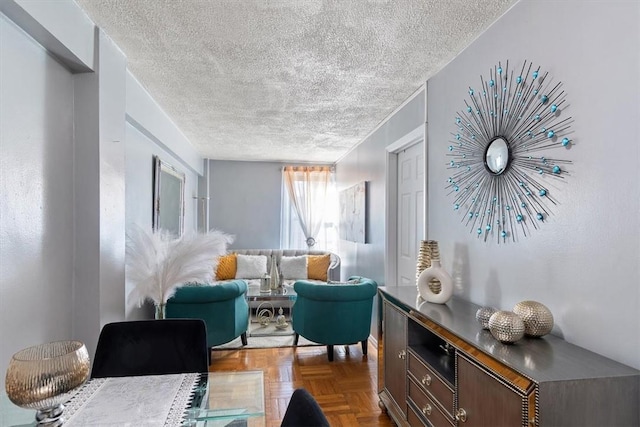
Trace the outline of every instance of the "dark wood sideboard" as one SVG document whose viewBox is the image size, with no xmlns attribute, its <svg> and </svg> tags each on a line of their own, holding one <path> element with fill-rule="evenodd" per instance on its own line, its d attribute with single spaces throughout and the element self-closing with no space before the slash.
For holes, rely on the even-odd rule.
<svg viewBox="0 0 640 427">
<path fill-rule="evenodd" d="M 446 427 L 457 426 L 520 426 L 524 427 L 573 426 L 640 426 L 640 371 L 569 343 L 553 335 L 536 338 L 525 338 L 512 345 L 499 343 L 487 330 L 483 330 L 474 317 L 480 306 L 455 297 L 444 306 L 420 301 L 416 287 L 380 287 L 379 291 L 381 307 L 378 342 L 379 362 L 379 394 L 381 403 L 397 425 Z"/>
</svg>

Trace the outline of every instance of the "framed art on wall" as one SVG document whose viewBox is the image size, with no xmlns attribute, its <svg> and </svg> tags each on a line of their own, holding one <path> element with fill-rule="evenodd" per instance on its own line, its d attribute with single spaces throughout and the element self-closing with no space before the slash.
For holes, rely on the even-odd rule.
<svg viewBox="0 0 640 427">
<path fill-rule="evenodd" d="M 340 238 L 346 240 L 358 243 L 366 243 L 366 203 L 367 183 L 363 181 L 355 185 L 339 192 L 339 201 L 340 213 L 339 224 Z"/>
</svg>

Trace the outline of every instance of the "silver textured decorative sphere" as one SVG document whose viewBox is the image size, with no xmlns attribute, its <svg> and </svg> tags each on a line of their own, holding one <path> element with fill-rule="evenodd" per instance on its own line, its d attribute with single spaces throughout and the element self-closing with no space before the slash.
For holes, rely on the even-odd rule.
<svg viewBox="0 0 640 427">
<path fill-rule="evenodd" d="M 476 311 L 476 319 L 480 324 L 483 329 L 489 329 L 489 320 L 491 316 L 498 310 L 492 307 L 482 307 Z"/>
<path fill-rule="evenodd" d="M 547 307 L 541 303 L 534 301 L 523 301 L 515 304 L 513 311 L 514 312 L 521 317 L 525 325 L 525 334 L 534 337 L 539 337 L 547 334 L 552 330 L 554 322 L 553 315 Z"/>
<path fill-rule="evenodd" d="M 516 313 L 509 311 L 497 311 L 489 318 L 489 329 L 494 338 L 504 343 L 512 343 L 517 341 L 523 337 L 525 332 L 525 326 L 523 321 Z"/>
</svg>

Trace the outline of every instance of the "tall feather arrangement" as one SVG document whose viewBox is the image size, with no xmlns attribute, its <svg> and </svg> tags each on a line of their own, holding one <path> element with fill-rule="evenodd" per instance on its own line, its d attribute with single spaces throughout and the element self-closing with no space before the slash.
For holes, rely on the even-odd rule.
<svg viewBox="0 0 640 427">
<path fill-rule="evenodd" d="M 186 283 L 195 282 L 206 282 L 212 279 L 213 274 L 217 267 L 219 257 L 227 252 L 227 246 L 233 242 L 234 237 L 220 231 L 212 230 L 208 233 L 187 233 L 174 240 L 169 233 L 162 231 L 150 233 L 136 225 L 128 232 L 127 247 L 127 278 L 134 286 L 129 295 L 130 300 L 136 302 L 139 306 L 147 299 L 153 301 L 156 306 L 163 305 L 174 295 L 177 288 Z"/>
</svg>

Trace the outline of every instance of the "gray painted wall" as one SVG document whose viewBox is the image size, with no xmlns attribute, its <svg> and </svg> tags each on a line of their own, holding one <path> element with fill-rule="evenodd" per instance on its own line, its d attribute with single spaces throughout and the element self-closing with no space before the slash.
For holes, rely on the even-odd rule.
<svg viewBox="0 0 640 427">
<path fill-rule="evenodd" d="M 124 90 L 124 80 L 126 68 L 124 55 L 103 32 L 99 31 L 95 35 L 98 72 L 74 75 L 74 199 L 74 237 L 73 326 L 72 333 L 75 338 L 85 343 L 90 353 L 94 352 L 98 334 L 105 323 L 122 319 L 124 315 L 124 262 L 125 258 L 124 221 L 125 196 L 124 187 L 124 123 L 122 119 L 125 113 Z"/>
<path fill-rule="evenodd" d="M 336 181 L 339 192 L 361 181 L 368 181 L 368 191 L 367 214 L 368 218 L 367 239 L 369 243 L 363 244 L 340 240 L 339 252 L 342 260 L 341 273 L 343 279 L 352 275 L 360 275 L 374 279 L 381 285 L 385 285 L 385 259 L 386 217 L 385 212 L 386 200 L 386 171 L 387 153 L 385 148 L 424 123 L 425 118 L 424 91 L 420 91 L 360 144 L 336 164 Z"/>
<path fill-rule="evenodd" d="M 280 223 L 282 171 L 283 163 L 273 162 L 250 162 L 209 160 L 209 172 L 210 176 L 209 187 L 209 228 L 217 229 L 236 236 L 231 248 L 243 249 L 280 248 Z"/>
<path fill-rule="evenodd" d="M 556 326 L 553 332 L 578 345 L 640 369 L 640 216 L 640 178 L 637 167 L 639 131 L 638 127 L 640 86 L 636 78 L 624 78 L 640 74 L 639 2 L 607 2 L 550 1 L 540 2 L 522 0 L 440 72 L 427 82 L 428 96 L 427 158 L 428 206 L 426 230 L 428 237 L 439 241 L 444 267 L 454 274 L 457 295 L 474 302 L 509 309 L 518 301 L 532 299 L 543 302 L 554 312 Z M 473 237 L 454 212 L 445 187 L 448 175 L 446 154 L 457 111 L 463 108 L 469 86 L 476 85 L 496 62 L 508 60 L 515 65 L 525 59 L 532 60 L 563 82 L 574 123 L 575 145 L 568 153 L 574 162 L 567 185 L 556 194 L 560 203 L 540 230 L 514 244 L 502 245 L 481 242 Z M 337 164 L 338 188 L 345 188 L 360 180 L 373 180 L 369 213 L 372 224 L 377 224 L 370 244 L 362 245 L 342 241 L 340 249 L 343 275 L 359 273 L 383 282 L 384 242 L 384 192 L 378 187 L 384 183 L 384 147 L 420 124 L 423 117 L 422 97 L 417 97 L 388 121 L 400 124 L 390 133 L 386 123 Z M 614 81 L 610 79 L 612 67 L 616 70 L 627 70 Z M 611 150 L 610 141 L 615 141 L 617 149 Z M 614 28 L 602 22 L 616 22 Z"/>
<path fill-rule="evenodd" d="M 53 340 L 64 340 L 72 337 L 73 231 L 73 75 L 2 14 L 0 14 L 0 283 L 0 373 L 5 372 L 12 354 L 24 347 Z"/>
<path fill-rule="evenodd" d="M 540 301 L 550 308 L 555 319 L 554 333 L 573 343 L 640 369 L 640 197 L 639 152 L 640 82 L 640 3 L 632 1 L 589 2 L 575 1 L 524 1 L 517 4 L 444 69 L 428 81 L 428 102 L 430 157 L 428 162 L 429 202 L 428 236 L 439 241 L 444 267 L 455 274 L 456 293 L 476 303 L 511 309 L 518 301 L 529 299 Z M 562 81 L 568 103 L 566 113 L 576 119 L 573 125 L 575 146 L 566 153 L 573 161 L 567 183 L 554 189 L 559 204 L 540 229 L 515 244 L 484 243 L 473 237 L 452 210 L 452 199 L 446 196 L 445 183 L 448 176 L 445 157 L 457 110 L 463 109 L 469 85 L 478 85 L 480 75 L 486 76 L 491 66 L 508 59 L 512 65 L 527 59 L 547 70 L 554 80 Z"/>
<path fill-rule="evenodd" d="M 185 219 L 184 228 L 185 232 L 196 230 L 196 201 L 192 198 L 197 194 L 198 174 L 183 165 L 181 161 L 169 152 L 160 147 L 137 128 L 128 123 L 126 129 L 126 224 L 127 230 L 134 224 L 150 231 L 152 225 L 152 206 L 153 168 L 152 159 L 155 154 L 181 172 L 185 174 Z M 127 300 L 126 311 L 126 318 L 131 320 L 149 318 L 153 315 L 153 308 L 151 304 L 146 304 L 140 310 L 135 303 Z M 132 287 L 128 282 L 125 289 L 125 296 L 131 292 Z"/>
<path fill-rule="evenodd" d="M 419 126 L 424 124 L 425 116 L 424 91 L 420 91 L 360 144 L 336 164 L 336 179 L 338 192 L 362 181 L 368 181 L 367 207 L 367 244 L 361 244 L 340 239 L 339 252 L 341 259 L 341 275 L 343 279 L 355 275 L 365 276 L 373 279 L 381 286 L 385 285 L 385 268 L 388 262 L 385 258 L 386 220 L 386 177 L 387 153 L 385 148 Z M 377 337 L 378 303 L 375 303 L 371 330 L 372 336 Z"/>
<path fill-rule="evenodd" d="M 125 209 L 131 221 L 151 216 L 151 203 L 138 206 L 151 198 L 151 152 L 181 164 L 187 173 L 186 229 L 193 229 L 195 222 L 195 202 L 190 197 L 196 193 L 198 171 L 202 170 L 203 161 L 182 134 L 143 89 L 130 80 L 122 51 L 101 31 L 94 31 L 93 25 L 73 0 L 58 0 L 56 13 L 48 13 L 51 3 L 4 0 L 0 2 L 0 362 L 0 373 L 5 371 L 11 355 L 22 348 L 54 340 L 77 339 L 85 342 L 92 357 L 101 327 L 107 322 L 144 315 L 136 312 L 125 313 Z M 125 122 L 130 120 L 143 135 L 130 130 L 131 143 L 125 147 Z M 136 164 L 134 155 L 125 163 L 125 148 L 135 153 L 145 152 L 143 163 Z M 98 59 L 95 74 L 89 60 Z M 70 70 L 90 71 L 74 75 Z"/>
</svg>

